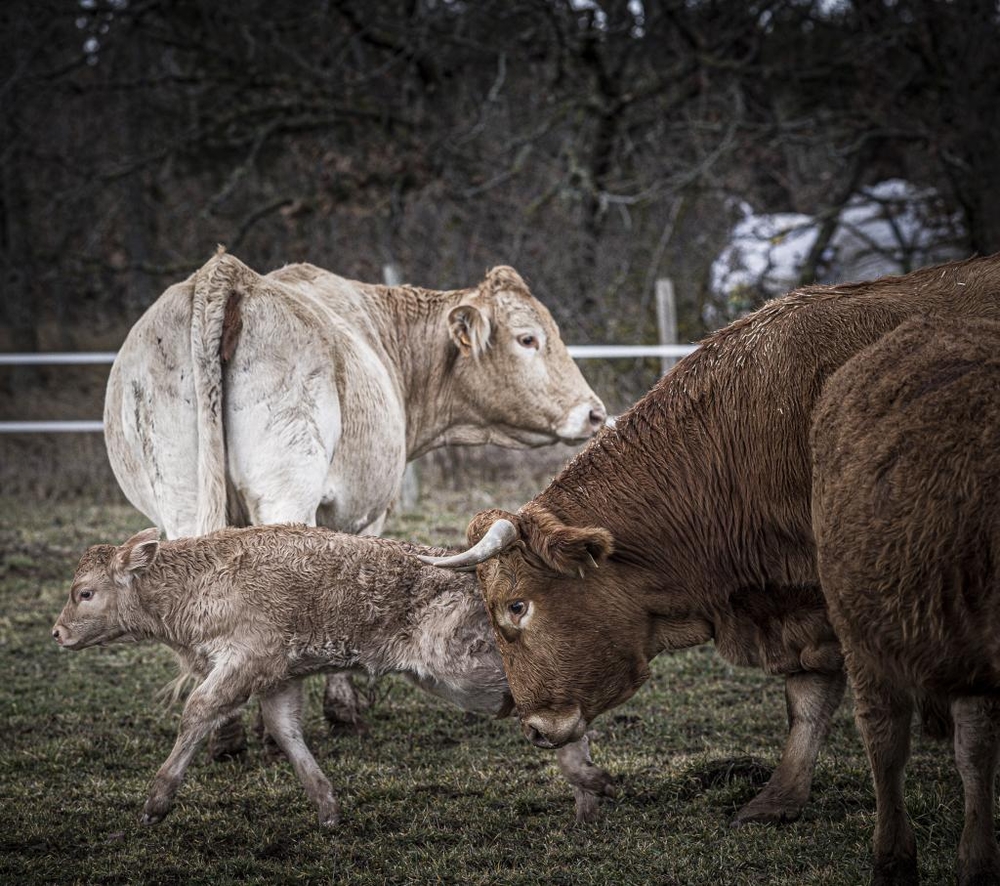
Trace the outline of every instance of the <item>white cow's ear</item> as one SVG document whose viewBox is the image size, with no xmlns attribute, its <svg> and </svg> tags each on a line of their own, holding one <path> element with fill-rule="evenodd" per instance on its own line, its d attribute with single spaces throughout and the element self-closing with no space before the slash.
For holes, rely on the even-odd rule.
<svg viewBox="0 0 1000 886">
<path fill-rule="evenodd" d="M 483 312 L 471 304 L 462 304 L 452 309 L 448 314 L 449 333 L 452 340 L 459 349 L 463 356 L 471 356 L 478 359 L 488 346 L 490 334 L 490 322 Z"/>
<path fill-rule="evenodd" d="M 156 528 L 149 528 L 131 537 L 119 547 L 115 553 L 114 560 L 115 565 L 127 572 L 133 572 L 147 568 L 154 562 L 158 552 L 160 531 Z"/>
</svg>

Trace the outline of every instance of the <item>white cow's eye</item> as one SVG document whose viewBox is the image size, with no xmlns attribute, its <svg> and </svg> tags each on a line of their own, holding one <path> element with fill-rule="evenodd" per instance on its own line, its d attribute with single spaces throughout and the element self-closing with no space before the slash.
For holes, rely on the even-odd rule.
<svg viewBox="0 0 1000 886">
<path fill-rule="evenodd" d="M 525 333 L 517 337 L 518 343 L 523 347 L 537 350 L 539 347 L 539 342 L 538 337 L 530 333 Z"/>
<path fill-rule="evenodd" d="M 79 596 L 81 600 L 90 600 L 93 596 L 93 591 L 88 589 L 79 591 Z"/>
</svg>

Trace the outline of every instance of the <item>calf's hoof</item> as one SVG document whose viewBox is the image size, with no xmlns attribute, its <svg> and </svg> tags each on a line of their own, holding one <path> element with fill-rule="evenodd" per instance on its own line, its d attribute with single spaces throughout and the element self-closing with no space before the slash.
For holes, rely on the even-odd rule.
<svg viewBox="0 0 1000 886">
<path fill-rule="evenodd" d="M 339 804 L 335 799 L 330 802 L 325 803 L 319 811 L 319 823 L 322 828 L 334 828 L 339 824 L 341 815 L 340 812 Z"/>
</svg>

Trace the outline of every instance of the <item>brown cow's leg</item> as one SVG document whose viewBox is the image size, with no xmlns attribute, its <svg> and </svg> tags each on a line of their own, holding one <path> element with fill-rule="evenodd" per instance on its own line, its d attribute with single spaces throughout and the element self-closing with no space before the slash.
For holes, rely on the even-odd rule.
<svg viewBox="0 0 1000 886">
<path fill-rule="evenodd" d="M 900 692 L 869 674 L 852 672 L 856 706 L 856 720 L 867 754 L 872 773 L 876 800 L 876 822 L 873 842 L 874 854 L 874 883 L 878 886 L 903 886 L 918 883 L 916 848 L 913 832 L 906 813 L 904 797 L 905 766 L 909 755 L 913 700 L 909 693 Z"/>
<path fill-rule="evenodd" d="M 299 681 L 294 681 L 274 692 L 261 698 L 261 710 L 267 734 L 271 736 L 291 763 L 307 794 L 317 808 L 320 826 L 331 827 L 338 823 L 340 815 L 339 804 L 329 782 L 305 743 L 301 728 L 301 711 L 302 707 L 301 686 Z"/>
<path fill-rule="evenodd" d="M 592 822 L 597 820 L 599 813 L 599 796 L 613 797 L 616 793 L 612 776 L 606 771 L 594 764 L 591 758 L 588 734 L 580 739 L 557 749 L 557 761 L 561 772 L 573 788 L 575 803 L 575 816 L 577 822 Z"/>
<path fill-rule="evenodd" d="M 809 796 L 815 764 L 819 749 L 829 731 L 832 718 L 843 696 L 846 678 L 842 670 L 834 673 L 804 672 L 791 675 L 786 680 L 786 700 L 790 730 L 788 739 L 780 761 L 767 785 L 755 798 L 740 809 L 732 823 L 735 827 L 752 822 L 779 823 L 797 819 Z"/>
<path fill-rule="evenodd" d="M 952 707 L 955 729 L 954 743 L 956 764 L 962 779 L 965 792 L 965 823 L 959 847 L 958 868 L 958 881 L 961 886 L 983 886 L 1000 883 L 1000 853 L 994 833 L 994 789 L 1000 741 L 1000 701 L 978 697 L 967 697 L 954 700 Z"/>
</svg>

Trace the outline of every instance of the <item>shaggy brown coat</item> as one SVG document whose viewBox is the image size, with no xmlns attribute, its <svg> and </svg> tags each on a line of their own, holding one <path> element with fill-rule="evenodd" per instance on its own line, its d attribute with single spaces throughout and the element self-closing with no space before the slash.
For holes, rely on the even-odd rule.
<svg viewBox="0 0 1000 886">
<path fill-rule="evenodd" d="M 1000 484 L 1000 323 L 935 319 L 910 321 L 847 363 L 831 379 L 817 405 L 813 429 L 813 511 L 821 580 L 833 623 L 842 642 L 855 697 L 857 721 L 871 762 L 877 801 L 875 840 L 875 883 L 916 883 L 917 867 L 914 836 L 906 815 L 902 789 L 915 691 L 952 706 L 955 729 L 955 758 L 966 789 L 966 820 L 959 851 L 959 883 L 1000 883 L 1000 854 L 993 831 L 994 785 L 1000 738 Z"/>
<path fill-rule="evenodd" d="M 301 678 L 322 671 L 356 671 L 374 675 L 399 672 L 423 689 L 469 710 L 506 716 L 512 709 L 508 688 L 474 578 L 421 566 L 412 554 L 434 551 L 402 543 L 299 526 L 271 526 L 224 530 L 202 537 L 159 542 L 156 528 L 140 533 L 120 546 L 98 545 L 84 553 L 73 580 L 69 600 L 53 628 L 53 637 L 65 648 L 77 649 L 118 641 L 158 640 L 171 647 L 200 682 L 186 700 L 175 747 L 156 775 L 143 815 L 143 823 L 156 823 L 167 814 L 195 751 L 212 728 L 233 717 L 253 694 L 260 699 L 265 728 L 289 759 L 325 826 L 337 823 L 340 807 L 329 783 L 303 741 L 301 722 Z M 586 740 L 559 757 L 560 766 L 575 788 L 578 819 L 592 819 L 597 813 L 597 794 L 611 793 L 610 777 L 591 763 Z"/>
<path fill-rule="evenodd" d="M 556 746 L 583 734 L 594 717 L 629 698 L 649 676 L 649 660 L 660 652 L 712 641 L 727 660 L 785 676 L 790 732 L 781 761 L 763 792 L 739 811 L 736 822 L 788 820 L 797 817 L 808 797 L 816 756 L 844 690 L 842 656 L 820 590 L 811 520 L 811 460 L 808 438 L 813 407 L 826 380 L 851 357 L 912 316 L 979 316 L 1000 319 L 1000 255 L 924 269 L 907 275 L 848 285 L 807 287 L 776 300 L 707 338 L 696 352 L 677 364 L 646 396 L 594 440 L 539 494 L 516 513 L 483 512 L 470 523 L 469 538 L 474 543 L 501 517 L 513 523 L 515 543 L 478 570 L 511 688 L 527 736 L 542 746 Z"/>
</svg>

